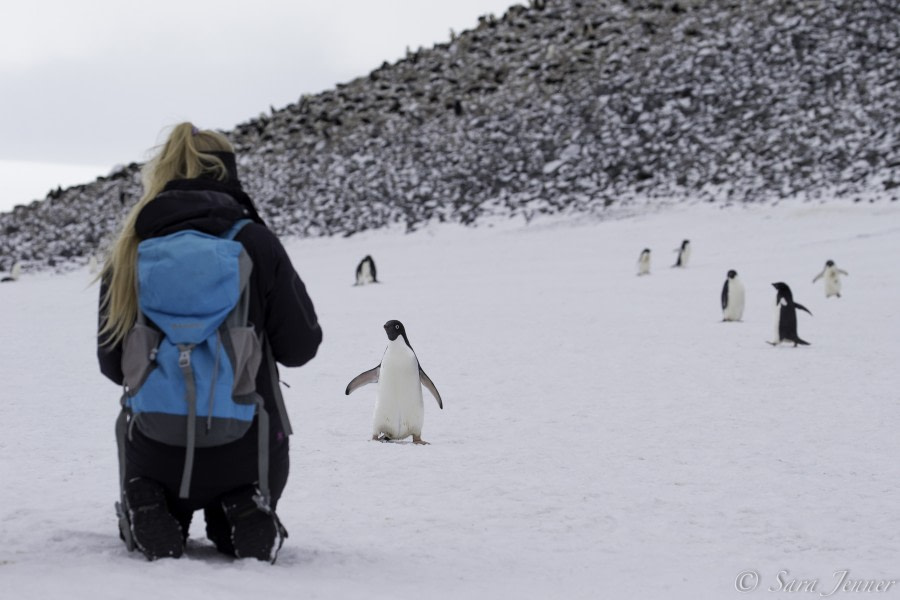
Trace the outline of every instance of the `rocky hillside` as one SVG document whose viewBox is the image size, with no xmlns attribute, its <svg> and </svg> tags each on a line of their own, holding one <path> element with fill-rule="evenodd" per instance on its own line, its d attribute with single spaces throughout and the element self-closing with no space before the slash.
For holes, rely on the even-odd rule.
<svg viewBox="0 0 900 600">
<path fill-rule="evenodd" d="M 724 202 L 752 202 L 828 196 L 897 200 L 900 182 L 900 9 L 894 0 L 532 0 L 528 6 L 515 5 L 503 16 L 484 15 L 476 27 L 432 48 L 410 51 L 406 58 L 343 85 L 238 125 L 229 135 L 238 148 L 241 179 L 277 232 L 301 235 L 346 235 L 399 222 L 411 230 L 430 221 L 476 222 L 485 215 L 525 215 L 562 212 L 601 212 L 605 207 L 639 198 L 696 199 Z M 126 207 L 140 195 L 138 165 L 131 165 L 111 177 L 51 194 L 48 198 L 0 216 L 0 269 L 19 259 L 28 267 L 81 262 L 108 238 Z"/>
</svg>

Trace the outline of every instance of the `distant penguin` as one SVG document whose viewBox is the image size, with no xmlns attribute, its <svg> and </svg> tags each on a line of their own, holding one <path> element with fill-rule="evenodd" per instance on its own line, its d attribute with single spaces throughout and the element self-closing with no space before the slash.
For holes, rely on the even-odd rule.
<svg viewBox="0 0 900 600">
<path fill-rule="evenodd" d="M 641 253 L 639 257 L 638 264 L 638 276 L 650 274 L 650 256 L 651 252 L 649 248 L 645 248 Z"/>
<path fill-rule="evenodd" d="M 363 285 L 371 283 L 378 283 L 376 266 L 373 259 L 369 254 L 361 260 L 356 269 L 356 281 L 355 285 Z"/>
<path fill-rule="evenodd" d="M 95 254 L 91 254 L 88 261 L 88 269 L 90 274 L 96 274 L 100 269 L 99 262 Z"/>
<path fill-rule="evenodd" d="M 672 267 L 686 267 L 691 253 L 690 240 L 684 240 L 679 248 L 675 250 L 678 254 L 676 262 Z"/>
<path fill-rule="evenodd" d="M 793 300 L 792 293 L 788 285 L 782 282 L 771 284 L 777 289 L 776 302 L 775 341 L 769 343 L 774 346 L 784 342 L 793 342 L 795 347 L 799 344 L 804 345 L 810 344 L 798 337 L 797 327 L 796 308 L 813 315 L 808 309 Z"/>
<path fill-rule="evenodd" d="M 13 266 L 11 270 L 10 275 L 3 277 L 0 282 L 12 282 L 17 281 L 21 273 L 21 264 L 17 262 Z"/>
<path fill-rule="evenodd" d="M 743 315 L 745 299 L 745 293 L 744 286 L 738 278 L 736 270 L 729 270 L 722 290 L 721 299 L 723 314 L 723 321 L 740 321 Z"/>
<path fill-rule="evenodd" d="M 424 415 L 422 386 L 426 387 L 435 398 L 439 407 L 443 408 L 440 395 L 431 380 L 422 369 L 410 344 L 403 324 L 396 320 L 389 320 L 384 326 L 389 342 L 379 365 L 355 377 L 344 390 L 346 395 L 369 383 L 378 383 L 377 398 L 373 421 L 373 440 L 382 441 L 402 440 L 411 435 L 415 444 L 427 444 L 421 437 Z"/>
<path fill-rule="evenodd" d="M 825 281 L 825 292 L 826 298 L 833 296 L 841 297 L 841 284 L 840 275 L 848 276 L 847 272 L 839 268 L 837 268 L 833 260 L 828 260 L 825 264 L 824 270 L 813 279 L 813 283 L 824 277 Z"/>
</svg>

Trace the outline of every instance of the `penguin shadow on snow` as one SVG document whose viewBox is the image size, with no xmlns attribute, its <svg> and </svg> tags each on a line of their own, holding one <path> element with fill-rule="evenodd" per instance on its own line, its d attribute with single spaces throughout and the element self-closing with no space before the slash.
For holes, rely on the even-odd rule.
<svg viewBox="0 0 900 600">
<path fill-rule="evenodd" d="M 411 436 L 413 445 L 427 445 L 421 436 L 424 419 L 424 406 L 422 387 L 427 388 L 437 402 L 439 408 L 443 409 L 442 399 L 434 384 L 421 367 L 408 338 L 404 325 L 399 320 L 391 320 L 383 325 L 389 341 L 380 364 L 358 375 L 350 381 L 345 390 L 345 396 L 368 384 L 377 383 L 377 396 L 373 424 L 372 441 L 400 442 Z"/>
</svg>

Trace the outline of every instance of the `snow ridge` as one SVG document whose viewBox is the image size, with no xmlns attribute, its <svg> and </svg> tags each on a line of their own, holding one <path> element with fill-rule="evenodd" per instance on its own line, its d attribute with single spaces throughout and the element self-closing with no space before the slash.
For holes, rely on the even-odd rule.
<svg viewBox="0 0 900 600">
<path fill-rule="evenodd" d="M 888 0 L 706 1 L 532 0 L 528 6 L 514 5 L 500 19 L 486 14 L 475 27 L 429 49 L 410 50 L 406 58 L 335 88 L 239 124 L 229 135 L 239 150 L 239 169 L 245 186 L 277 233 L 305 236 L 348 235 L 397 223 L 412 231 L 434 220 L 475 224 L 487 216 L 596 212 L 640 198 L 750 202 L 828 197 L 897 200 L 900 179 L 898 73 L 900 10 Z M 139 165 L 133 164 L 93 183 L 53 192 L 45 199 L 0 215 L 0 270 L 19 260 L 28 268 L 84 263 L 106 240 L 126 209 L 140 194 Z"/>
</svg>

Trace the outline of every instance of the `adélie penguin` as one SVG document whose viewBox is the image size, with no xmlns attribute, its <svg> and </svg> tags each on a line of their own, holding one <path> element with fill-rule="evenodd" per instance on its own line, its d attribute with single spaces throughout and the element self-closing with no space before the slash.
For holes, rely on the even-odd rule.
<svg viewBox="0 0 900 600">
<path fill-rule="evenodd" d="M 744 286 L 738 278 L 736 270 L 729 270 L 722 290 L 721 299 L 723 314 L 723 321 L 740 321 L 744 310 L 745 294 Z"/>
<path fill-rule="evenodd" d="M 439 408 L 443 408 L 441 397 L 432 381 L 422 369 L 410 344 L 403 324 L 397 320 L 389 320 L 384 326 L 389 342 L 379 365 L 355 377 L 346 387 L 346 395 L 367 384 L 378 383 L 377 398 L 373 421 L 373 440 L 384 441 L 396 441 L 412 436 L 414 444 L 427 444 L 421 437 L 424 418 L 423 386 L 427 388 L 437 401 Z"/>
<path fill-rule="evenodd" d="M 794 301 L 789 285 L 781 282 L 771 284 L 777 289 L 776 300 L 775 340 L 769 343 L 774 346 L 784 342 L 793 342 L 795 347 L 799 345 L 809 345 L 809 343 L 798 337 L 797 326 L 796 310 L 799 309 L 813 315 L 806 307 Z"/>
<path fill-rule="evenodd" d="M 378 283 L 377 276 L 377 272 L 374 260 L 370 255 L 366 255 L 359 263 L 356 270 L 356 283 L 353 285 L 363 285 L 371 283 Z"/>
<path fill-rule="evenodd" d="M 641 253 L 638 260 L 638 276 L 650 274 L 650 268 L 651 252 L 649 248 L 645 248 Z"/>
<path fill-rule="evenodd" d="M 679 249 L 674 250 L 678 253 L 678 256 L 676 262 L 673 266 L 674 267 L 682 268 L 686 267 L 691 254 L 690 240 L 684 239 Z"/>
<path fill-rule="evenodd" d="M 3 277 L 0 282 L 13 282 L 17 281 L 21 273 L 21 263 L 15 263 L 12 268 L 10 275 Z"/>
<path fill-rule="evenodd" d="M 814 283 L 824 276 L 825 280 L 825 292 L 826 298 L 833 296 L 841 297 L 841 283 L 840 276 L 849 274 L 842 269 L 838 268 L 833 260 L 827 260 L 822 272 L 817 275 L 813 280 Z"/>
</svg>

